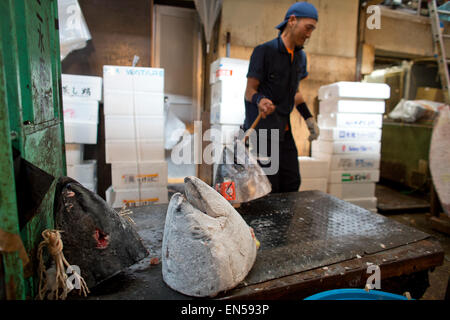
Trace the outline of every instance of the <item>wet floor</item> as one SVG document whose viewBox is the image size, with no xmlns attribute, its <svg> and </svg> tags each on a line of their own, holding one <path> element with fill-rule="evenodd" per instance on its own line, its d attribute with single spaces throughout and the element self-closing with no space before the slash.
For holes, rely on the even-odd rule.
<svg viewBox="0 0 450 320">
<path fill-rule="evenodd" d="M 421 299 L 426 300 L 444 300 L 446 295 L 450 272 L 450 235 L 436 230 L 434 228 L 431 220 L 432 216 L 429 212 L 429 205 L 427 196 L 418 192 L 407 192 L 398 188 L 394 188 L 386 185 L 377 185 L 377 194 L 379 206 L 380 211 L 384 216 L 427 233 L 435 237 L 440 243 L 445 253 L 444 262 L 442 266 L 436 267 L 434 271 L 429 272 L 429 279 L 430 285 Z M 441 215 L 441 219 L 448 220 L 446 216 Z"/>
</svg>

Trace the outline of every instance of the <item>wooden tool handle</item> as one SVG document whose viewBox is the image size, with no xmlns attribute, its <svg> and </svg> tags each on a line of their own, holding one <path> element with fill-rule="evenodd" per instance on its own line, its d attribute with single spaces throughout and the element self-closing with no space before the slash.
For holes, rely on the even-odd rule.
<svg viewBox="0 0 450 320">
<path fill-rule="evenodd" d="M 246 132 L 244 137 L 242 141 L 243 142 L 245 143 L 248 139 L 252 131 L 255 129 L 262 117 L 262 115 L 260 112 L 258 116 L 255 120 L 251 126 Z"/>
</svg>

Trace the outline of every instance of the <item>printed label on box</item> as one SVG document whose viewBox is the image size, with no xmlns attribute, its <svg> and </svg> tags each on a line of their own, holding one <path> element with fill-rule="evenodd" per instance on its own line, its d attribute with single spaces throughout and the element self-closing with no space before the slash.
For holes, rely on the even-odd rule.
<svg viewBox="0 0 450 320">
<path fill-rule="evenodd" d="M 341 182 L 349 182 L 366 181 L 370 181 L 371 179 L 371 175 L 370 173 L 354 174 L 350 174 L 344 173 L 346 174 L 342 174 Z"/>
<path fill-rule="evenodd" d="M 144 183 L 152 183 L 159 182 L 159 174 L 148 174 L 146 175 L 124 175 L 123 174 L 122 179 L 125 184 Z"/>
<path fill-rule="evenodd" d="M 127 206 L 126 207 L 130 208 L 131 207 L 136 207 L 148 205 L 152 204 L 159 201 L 159 198 L 148 198 L 150 199 L 134 200 L 123 200 L 123 204 Z"/>
</svg>

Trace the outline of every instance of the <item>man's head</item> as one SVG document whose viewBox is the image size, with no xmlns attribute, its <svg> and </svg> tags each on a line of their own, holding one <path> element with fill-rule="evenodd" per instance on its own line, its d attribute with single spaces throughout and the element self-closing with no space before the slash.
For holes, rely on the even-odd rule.
<svg viewBox="0 0 450 320">
<path fill-rule="evenodd" d="M 306 40 L 310 37 L 312 32 L 316 27 L 318 19 L 318 13 L 316 8 L 312 4 L 305 2 L 297 2 L 290 7 L 286 13 L 284 21 L 277 26 L 276 28 L 280 30 L 280 33 L 285 31 L 289 33 L 296 46 L 303 46 Z"/>
</svg>

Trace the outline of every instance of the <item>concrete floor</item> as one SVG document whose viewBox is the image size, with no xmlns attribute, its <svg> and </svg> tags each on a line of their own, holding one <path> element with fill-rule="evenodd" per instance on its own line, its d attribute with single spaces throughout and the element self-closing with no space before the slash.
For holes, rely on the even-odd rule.
<svg viewBox="0 0 450 320">
<path fill-rule="evenodd" d="M 377 185 L 377 195 L 379 203 L 379 210 L 381 206 L 385 210 L 378 212 L 385 216 L 429 234 L 435 237 L 440 243 L 445 252 L 445 256 L 443 265 L 435 268 L 435 270 L 429 273 L 429 279 L 430 285 L 421 299 L 422 300 L 445 300 L 450 272 L 450 235 L 434 230 L 430 219 L 432 216 L 429 212 L 429 207 L 423 205 L 426 198 L 420 194 L 414 194 L 408 195 L 395 189 L 380 185 Z M 448 218 L 445 216 L 441 215 L 442 218 Z"/>
</svg>

